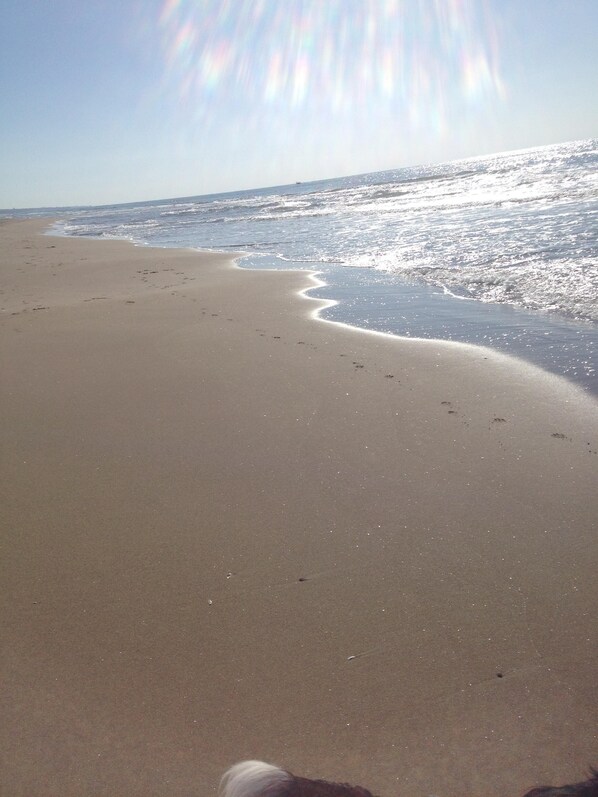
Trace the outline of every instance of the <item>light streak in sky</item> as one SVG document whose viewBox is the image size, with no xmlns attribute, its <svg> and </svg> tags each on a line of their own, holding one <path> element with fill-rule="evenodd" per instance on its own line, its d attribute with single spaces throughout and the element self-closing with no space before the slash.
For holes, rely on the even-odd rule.
<svg viewBox="0 0 598 797">
<path fill-rule="evenodd" d="M 488 5 L 484 0 L 165 0 L 158 18 L 169 76 L 177 81 L 183 98 L 200 103 L 215 92 L 254 103 L 282 103 L 293 110 L 307 103 L 328 106 L 337 111 L 347 111 L 362 103 L 420 104 L 456 94 L 464 100 L 479 101 L 502 96 L 503 89 L 499 72 L 496 28 Z"/>
<path fill-rule="evenodd" d="M 465 136 L 465 127 L 473 118 L 493 117 L 506 92 L 500 75 L 499 23 L 491 0 L 160 0 L 153 21 L 145 17 L 145 27 L 159 37 L 163 60 L 162 96 L 175 101 L 187 132 L 206 140 L 207 129 L 222 128 L 223 113 L 242 114 L 245 133 L 260 129 L 274 142 L 302 133 L 304 146 L 317 146 L 317 139 L 328 124 L 341 124 L 347 153 L 363 139 L 359 131 L 385 130 L 397 143 L 409 136 L 440 140 Z"/>
</svg>

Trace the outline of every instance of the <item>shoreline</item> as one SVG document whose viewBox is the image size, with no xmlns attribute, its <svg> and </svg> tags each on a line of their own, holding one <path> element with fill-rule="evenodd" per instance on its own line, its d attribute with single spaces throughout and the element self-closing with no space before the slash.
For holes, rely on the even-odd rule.
<svg viewBox="0 0 598 797">
<path fill-rule="evenodd" d="M 519 361 L 565 380 L 598 401 L 598 373 L 594 355 L 598 344 L 598 327 L 591 322 L 504 303 L 488 303 L 452 295 L 448 289 L 421 284 L 395 283 L 393 275 L 377 274 L 377 281 L 384 285 L 384 296 L 378 296 L 375 284 L 368 282 L 369 269 L 358 269 L 341 266 L 308 269 L 305 261 L 288 261 L 289 268 L 260 265 L 261 256 L 256 259 L 254 253 L 215 249 L 205 249 L 189 246 L 189 251 L 223 254 L 235 258 L 241 268 L 263 272 L 278 271 L 300 272 L 322 278 L 320 285 L 305 290 L 320 293 L 310 297 L 326 303 L 317 317 L 321 320 L 339 323 L 358 330 L 378 332 L 404 340 L 442 341 L 481 348 Z M 146 242 L 129 240 L 136 246 L 152 246 Z M 126 240 L 130 239 L 97 237 L 93 240 Z M 56 236 L 71 237 L 54 230 Z"/>
<path fill-rule="evenodd" d="M 471 354 L 480 354 L 486 359 L 494 359 L 516 369 L 520 369 L 531 378 L 544 380 L 548 389 L 560 389 L 570 394 L 573 401 L 576 397 L 594 402 L 598 410 L 598 393 L 583 383 L 517 354 L 513 354 L 488 345 L 464 340 L 454 340 L 441 337 L 427 337 L 386 331 L 345 321 L 322 315 L 326 310 L 342 305 L 342 300 L 308 295 L 312 291 L 329 287 L 329 284 L 319 277 L 326 272 L 301 268 L 284 269 L 250 266 L 245 268 L 242 264 L 243 259 L 252 257 L 252 253 L 229 252 L 216 249 L 200 249 L 193 247 L 153 247 L 149 244 L 128 239 L 87 236 L 79 238 L 55 231 L 49 226 L 41 233 L 50 237 L 101 242 L 108 241 L 125 244 L 141 249 L 190 253 L 208 257 L 212 256 L 223 257 L 229 260 L 233 268 L 265 274 L 275 272 L 301 275 L 315 283 L 299 289 L 296 294 L 300 297 L 319 304 L 308 316 L 313 320 L 334 325 L 355 332 L 378 336 L 407 344 L 411 342 L 460 349 Z M 526 311 L 522 308 L 514 308 L 515 312 Z M 17 223 L 28 219 L 14 219 Z M 6 218 L 7 223 L 14 220 Z"/>
<path fill-rule="evenodd" d="M 349 270 L 335 269 L 327 275 L 332 280 L 320 287 L 319 298 L 335 295 L 336 305 L 331 305 L 327 320 L 345 323 L 354 328 L 385 332 L 401 339 L 436 340 L 483 348 L 491 352 L 512 358 L 566 380 L 588 394 L 598 399 L 598 376 L 596 372 L 595 347 L 598 343 L 598 327 L 591 322 L 531 311 L 515 305 L 484 303 L 477 300 L 454 297 L 430 286 L 393 283 L 391 278 L 384 284 L 389 293 L 379 297 L 376 288 L 360 275 L 350 274 Z"/>
<path fill-rule="evenodd" d="M 494 358 L 510 363 L 511 367 L 527 370 L 530 376 L 550 381 L 554 380 L 580 396 L 596 402 L 598 408 L 598 377 L 577 379 L 553 369 L 535 360 L 487 344 L 443 337 L 427 337 L 383 330 L 333 317 L 327 317 L 323 315 L 327 310 L 344 305 L 341 299 L 309 295 L 311 291 L 326 289 L 332 286 L 322 278 L 324 271 L 301 268 L 278 269 L 253 266 L 245 267 L 241 265 L 243 259 L 252 257 L 251 253 L 236 255 L 223 251 L 222 254 L 231 256 L 235 265 L 242 270 L 247 270 L 266 274 L 274 272 L 284 273 L 303 274 L 315 284 L 300 290 L 298 294 L 304 298 L 317 301 L 322 305 L 314 310 L 309 315 L 314 320 L 339 326 L 351 331 L 364 333 L 406 343 L 413 342 L 460 348 L 465 351 L 482 353 L 486 358 Z M 190 249 L 195 252 L 210 254 L 213 250 Z M 522 308 L 506 306 L 516 312 L 526 313 Z M 480 304 L 477 300 L 463 300 L 458 297 L 452 297 L 459 300 Z M 561 323 L 576 323 L 571 320 L 562 319 Z"/>
<path fill-rule="evenodd" d="M 354 332 L 359 332 L 392 340 L 407 344 L 414 342 L 436 346 L 444 346 L 472 354 L 481 353 L 487 359 L 493 358 L 506 364 L 515 369 L 520 369 L 527 373 L 529 377 L 554 382 L 553 390 L 557 384 L 563 389 L 571 391 L 572 395 L 595 403 L 598 410 L 598 395 L 583 387 L 580 383 L 523 358 L 517 355 L 508 353 L 486 345 L 442 338 L 432 338 L 403 335 L 354 324 L 348 322 L 322 316 L 321 313 L 341 304 L 341 300 L 327 299 L 307 295 L 309 291 L 315 290 L 319 288 L 328 287 L 327 283 L 319 279 L 320 272 L 302 272 L 315 279 L 318 284 L 299 291 L 299 295 L 311 300 L 315 300 L 322 303 L 322 307 L 314 309 L 309 316 L 314 320 L 335 325 Z M 296 271 L 289 268 L 290 272 Z"/>
<path fill-rule="evenodd" d="M 306 272 L 260 273 L 233 265 L 233 257 L 39 234 L 46 221 L 2 224 L 2 411 L 3 597 L 2 792 L 19 795 L 213 794 L 222 771 L 243 757 L 264 759 L 311 777 L 364 784 L 376 794 L 504 797 L 543 782 L 574 782 L 595 755 L 595 643 L 598 416 L 596 402 L 563 380 L 454 344 L 374 335 L 333 323 L 314 324 L 305 297 Z"/>
</svg>

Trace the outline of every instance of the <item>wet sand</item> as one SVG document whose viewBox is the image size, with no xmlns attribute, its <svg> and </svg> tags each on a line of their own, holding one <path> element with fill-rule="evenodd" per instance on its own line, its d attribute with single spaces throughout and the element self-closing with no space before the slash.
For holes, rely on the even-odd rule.
<svg viewBox="0 0 598 797">
<path fill-rule="evenodd" d="M 401 341 L 311 319 L 318 302 L 297 295 L 311 283 L 304 273 L 262 273 L 235 268 L 226 256 L 39 235 L 45 222 L 27 221 L 0 225 L 2 601 L 1 794 L 11 797 L 110 795 L 212 795 L 223 769 L 242 758 L 261 758 L 307 776 L 361 783 L 383 797 L 429 795 L 444 797 L 517 795 L 537 783 L 576 781 L 597 756 L 598 404 L 558 379 L 482 349 L 433 342 Z"/>
</svg>

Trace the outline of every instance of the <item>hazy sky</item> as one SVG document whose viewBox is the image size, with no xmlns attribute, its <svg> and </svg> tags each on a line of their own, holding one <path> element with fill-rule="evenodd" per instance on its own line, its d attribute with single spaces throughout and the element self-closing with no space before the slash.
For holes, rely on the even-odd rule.
<svg viewBox="0 0 598 797">
<path fill-rule="evenodd" d="M 200 194 L 345 175 L 598 136 L 598 0 L 84 0 L 3 0 L 0 36 L 0 208 L 110 203 Z"/>
</svg>

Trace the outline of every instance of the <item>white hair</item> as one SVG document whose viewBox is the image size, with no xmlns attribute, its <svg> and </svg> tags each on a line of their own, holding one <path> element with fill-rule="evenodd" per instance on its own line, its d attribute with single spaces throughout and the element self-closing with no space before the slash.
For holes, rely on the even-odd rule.
<svg viewBox="0 0 598 797">
<path fill-rule="evenodd" d="M 266 789 L 271 789 L 278 785 L 282 786 L 291 780 L 289 773 L 275 766 L 257 760 L 250 760 L 236 764 L 226 771 L 220 782 L 219 793 L 220 797 L 260 797 Z"/>
</svg>

